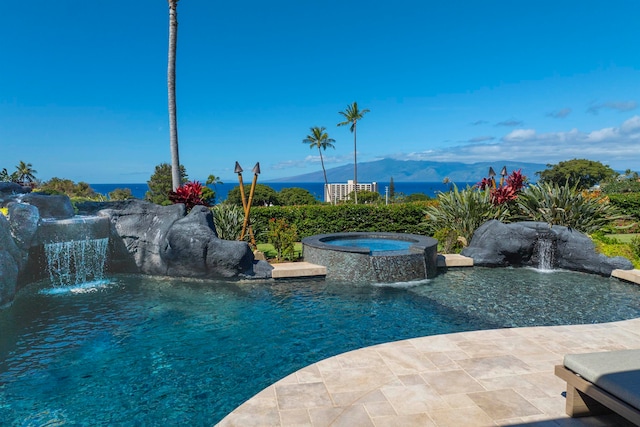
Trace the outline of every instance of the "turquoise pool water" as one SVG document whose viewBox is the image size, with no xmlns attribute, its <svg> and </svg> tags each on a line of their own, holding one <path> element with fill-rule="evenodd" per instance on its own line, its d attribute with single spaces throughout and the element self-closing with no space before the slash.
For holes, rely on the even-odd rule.
<svg viewBox="0 0 640 427">
<path fill-rule="evenodd" d="M 173 425 L 210 426 L 265 387 L 296 370 L 329 356 L 369 345 L 425 335 L 501 327 L 601 322 L 640 317 L 640 287 L 611 279 L 570 272 L 541 273 L 534 270 L 489 269 L 475 268 L 449 271 L 429 281 L 376 286 L 322 281 L 246 282 L 242 283 L 186 281 L 135 276 L 114 276 L 109 282 L 83 288 L 49 290 L 36 285 L 24 290 L 9 309 L 0 310 L 0 425 L 36 426 L 47 425 Z"/>
<path fill-rule="evenodd" d="M 407 251 L 412 244 L 412 242 L 408 241 L 388 239 L 364 238 L 347 238 L 343 239 L 326 240 L 324 243 L 335 246 L 348 247 L 361 247 L 369 249 L 372 252 L 397 251 Z"/>
</svg>

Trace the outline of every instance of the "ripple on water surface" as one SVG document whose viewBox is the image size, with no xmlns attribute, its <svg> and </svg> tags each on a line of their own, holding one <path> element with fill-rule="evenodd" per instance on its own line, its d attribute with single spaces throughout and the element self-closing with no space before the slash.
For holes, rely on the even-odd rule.
<svg viewBox="0 0 640 427">
<path fill-rule="evenodd" d="M 432 280 L 409 284 L 357 285 L 319 280 L 239 283 L 185 281 L 121 275 L 82 291 L 50 294 L 35 286 L 23 291 L 11 307 L 0 312 L 0 425 L 53 425 L 65 423 L 73 425 L 211 425 L 271 383 L 311 363 L 339 353 L 374 344 L 425 335 L 499 327 L 544 324 L 601 322 L 639 317 L 640 293 L 637 286 L 589 275 L 565 272 L 541 274 L 533 270 L 473 269 L 450 270 Z"/>
</svg>

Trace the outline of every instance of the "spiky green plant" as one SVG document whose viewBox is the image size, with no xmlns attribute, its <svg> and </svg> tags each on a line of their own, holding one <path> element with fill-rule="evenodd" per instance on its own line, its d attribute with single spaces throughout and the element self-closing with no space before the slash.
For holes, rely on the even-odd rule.
<svg viewBox="0 0 640 427">
<path fill-rule="evenodd" d="M 615 220 L 625 218 L 615 206 L 611 204 L 605 195 L 585 193 L 577 189 L 577 185 L 572 186 L 547 183 L 541 183 L 530 186 L 522 192 L 516 201 L 519 219 L 547 222 L 550 226 L 557 225 L 565 226 L 586 233 L 591 233 Z"/>
<path fill-rule="evenodd" d="M 475 187 L 468 187 L 461 191 L 454 185 L 452 191 L 439 193 L 437 197 L 438 204 L 432 206 L 428 206 L 424 212 L 436 230 L 448 229 L 469 243 L 474 232 L 481 224 L 492 219 L 504 221 L 509 217 L 508 209 L 503 205 L 492 205 L 489 189 L 481 190 Z"/>
<path fill-rule="evenodd" d="M 244 214 L 242 208 L 235 205 L 223 203 L 217 205 L 211 209 L 212 211 L 216 233 L 220 239 L 229 240 L 237 240 L 241 234 L 244 218 Z"/>
</svg>

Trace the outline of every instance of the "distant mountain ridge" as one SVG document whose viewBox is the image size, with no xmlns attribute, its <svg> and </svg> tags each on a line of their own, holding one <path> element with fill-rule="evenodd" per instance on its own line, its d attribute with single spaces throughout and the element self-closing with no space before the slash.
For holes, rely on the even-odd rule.
<svg viewBox="0 0 640 427">
<path fill-rule="evenodd" d="M 358 182 L 388 182 L 392 176 L 395 182 L 440 182 L 447 178 L 452 182 L 477 182 L 487 175 L 491 166 L 498 175 L 505 165 L 509 173 L 520 168 L 525 176 L 531 181 L 537 181 L 535 173 L 547 169 L 545 164 L 510 161 L 480 162 L 469 164 L 458 162 L 444 162 L 428 161 L 384 159 L 377 161 L 358 163 Z M 327 170 L 327 177 L 329 182 L 345 182 L 353 177 L 353 164 L 349 164 Z M 269 182 L 289 182 L 293 183 L 316 182 L 324 182 L 322 170 L 316 172 L 268 181 Z"/>
</svg>

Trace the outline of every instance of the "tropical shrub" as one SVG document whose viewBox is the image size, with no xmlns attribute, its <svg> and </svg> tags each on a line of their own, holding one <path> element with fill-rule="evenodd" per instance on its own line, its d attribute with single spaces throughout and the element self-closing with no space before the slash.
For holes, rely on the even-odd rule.
<svg viewBox="0 0 640 427">
<path fill-rule="evenodd" d="M 609 199 L 611 204 L 615 205 L 623 214 L 633 217 L 636 221 L 640 220 L 640 193 L 627 193 L 623 194 L 608 194 Z"/>
<path fill-rule="evenodd" d="M 489 190 L 491 203 L 495 205 L 499 205 L 512 202 L 516 199 L 523 188 L 526 180 L 526 176 L 522 175 L 521 170 L 517 170 L 512 172 L 506 179 L 504 183 L 496 187 L 493 178 L 483 178 L 476 186 L 481 190 Z"/>
<path fill-rule="evenodd" d="M 172 178 L 171 165 L 167 163 L 163 163 L 156 166 L 154 172 L 147 183 L 149 190 L 145 195 L 145 200 L 160 205 L 170 205 L 171 201 L 169 198 L 169 194 L 172 190 Z M 180 171 L 181 183 L 183 184 L 188 181 L 185 167 L 180 164 Z"/>
<path fill-rule="evenodd" d="M 281 204 L 278 197 L 278 193 L 273 188 L 263 184 L 256 184 L 254 188 L 254 192 L 251 204 L 253 206 L 272 206 Z M 239 206 L 243 206 L 242 198 L 239 186 L 236 186 L 228 192 L 226 203 L 233 204 Z M 246 203 L 250 196 L 251 185 L 244 185 L 243 187 Z"/>
<path fill-rule="evenodd" d="M 269 221 L 269 225 L 267 234 L 268 242 L 273 245 L 277 253 L 276 259 L 280 261 L 284 258 L 291 260 L 293 259 L 295 252 L 295 242 L 298 241 L 298 235 L 295 225 L 289 225 L 284 220 L 272 218 Z"/>
<path fill-rule="evenodd" d="M 244 213 L 241 207 L 230 204 L 224 203 L 217 205 L 211 209 L 213 217 L 216 233 L 220 239 L 229 240 L 235 240 L 239 239 L 242 229 L 244 218 Z"/>
<path fill-rule="evenodd" d="M 640 193 L 640 182 L 636 179 L 615 179 L 601 184 L 601 187 L 604 192 L 610 195 L 613 194 L 636 193 Z"/>
<path fill-rule="evenodd" d="M 134 197 L 132 194 L 131 189 L 127 188 L 117 188 L 110 192 L 108 194 L 108 198 L 113 201 L 124 200 L 133 199 Z"/>
<path fill-rule="evenodd" d="M 624 243 L 614 238 L 607 237 L 600 233 L 596 233 L 591 235 L 592 238 L 596 247 L 596 251 L 610 257 L 622 256 L 630 260 L 633 264 L 635 268 L 640 268 L 640 249 L 637 245 L 640 241 L 639 239 L 634 246 L 634 244 L 632 240 L 632 243 Z"/>
<path fill-rule="evenodd" d="M 556 183 L 540 183 L 536 185 L 530 186 L 521 193 L 517 200 L 517 207 L 519 211 L 519 219 L 547 222 L 550 226 L 561 225 L 586 233 L 590 233 L 598 230 L 612 221 L 626 217 L 609 201 L 605 195 L 587 195 L 580 191 L 578 184 L 572 186 L 566 185 L 560 186 Z"/>
<path fill-rule="evenodd" d="M 375 203 L 382 202 L 382 198 L 380 193 L 372 191 L 364 190 L 357 190 L 357 198 L 359 203 L 363 203 L 370 204 Z M 348 193 L 348 200 L 343 201 L 342 203 L 355 203 L 355 192 Z"/>
<path fill-rule="evenodd" d="M 88 183 L 84 182 L 79 182 L 76 184 L 71 180 L 54 177 L 48 181 L 41 184 L 38 190 L 44 194 L 57 195 L 66 195 L 70 197 L 82 198 L 87 200 L 96 199 L 100 199 L 99 194 L 92 189 Z"/>
<path fill-rule="evenodd" d="M 557 164 L 547 164 L 547 170 L 536 172 L 540 178 L 539 183 L 548 184 L 555 184 L 559 186 L 566 185 L 580 189 L 587 189 L 599 183 L 613 179 L 617 174 L 613 169 L 599 162 L 583 159 L 575 159 L 561 162 Z"/>
<path fill-rule="evenodd" d="M 630 245 L 635 256 L 640 259 L 640 236 L 636 236 L 632 238 Z"/>
<path fill-rule="evenodd" d="M 215 203 L 216 192 L 214 190 L 207 186 L 203 186 L 202 189 L 201 193 L 201 197 L 204 202 L 207 206 L 213 206 Z"/>
<path fill-rule="evenodd" d="M 491 199 L 491 190 L 481 190 L 472 186 L 460 191 L 455 184 L 452 191 L 439 193 L 437 197 L 437 205 L 428 206 L 424 213 L 432 222 L 432 226 L 437 230 L 450 230 L 456 234 L 456 242 L 459 236 L 465 241 L 469 242 L 475 230 L 486 221 L 493 219 L 504 221 L 508 219 L 509 212 L 506 206 L 492 204 Z"/>
<path fill-rule="evenodd" d="M 396 193 L 393 199 L 394 202 L 402 203 L 421 202 L 432 200 L 433 199 L 424 193 L 414 193 L 407 195 L 402 194 L 404 193 Z"/>
<path fill-rule="evenodd" d="M 278 196 L 279 204 L 287 206 L 300 205 L 312 205 L 320 203 L 308 190 L 302 188 L 294 187 L 291 188 L 284 188 L 278 192 Z"/>
<path fill-rule="evenodd" d="M 193 182 L 188 182 L 180 187 L 177 188 L 176 191 L 171 191 L 169 194 L 170 201 L 175 204 L 181 203 L 185 205 L 187 213 L 195 206 L 198 205 L 208 206 L 202 197 L 202 186 L 199 182 L 195 181 Z"/>
</svg>

